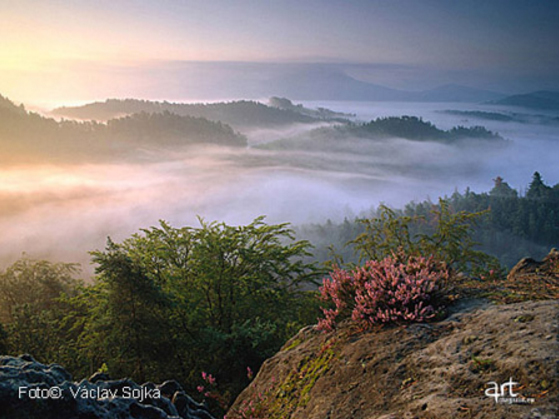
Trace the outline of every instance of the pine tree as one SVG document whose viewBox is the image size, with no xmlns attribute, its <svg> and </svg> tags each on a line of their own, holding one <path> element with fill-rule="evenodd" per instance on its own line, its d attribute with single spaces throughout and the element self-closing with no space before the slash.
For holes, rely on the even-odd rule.
<svg viewBox="0 0 559 419">
<path fill-rule="evenodd" d="M 551 189 L 549 186 L 545 185 L 543 181 L 540 173 L 536 171 L 533 175 L 532 180 L 529 186 L 526 196 L 530 199 L 544 199 L 550 196 Z"/>
</svg>

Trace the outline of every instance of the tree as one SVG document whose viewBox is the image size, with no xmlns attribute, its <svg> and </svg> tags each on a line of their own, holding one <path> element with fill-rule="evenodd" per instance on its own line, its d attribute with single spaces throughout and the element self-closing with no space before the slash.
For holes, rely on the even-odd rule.
<svg viewBox="0 0 559 419">
<path fill-rule="evenodd" d="M 536 171 L 533 175 L 532 180 L 530 184 L 527 192 L 526 197 L 530 199 L 544 199 L 550 196 L 550 193 L 552 189 L 548 186 L 544 184 L 543 180 L 539 172 Z"/>
<path fill-rule="evenodd" d="M 6 323 L 12 323 L 16 309 L 27 304 L 32 311 L 37 312 L 52 307 L 57 297 L 64 293 L 73 293 L 80 282 L 74 278 L 79 271 L 77 264 L 53 263 L 43 260 L 38 261 L 26 258 L 22 258 L 7 268 L 5 272 L 0 273 L 0 321 Z"/>
<path fill-rule="evenodd" d="M 159 226 L 143 230 L 118 245 L 110 241 L 104 251 L 93 252 L 93 260 L 98 266 L 97 270 L 103 309 L 98 315 L 94 329 L 100 340 L 107 342 L 104 350 L 109 360 L 119 359 L 108 363 L 109 371 L 117 369 L 120 373 L 152 379 L 163 371 L 182 380 L 191 390 L 195 389 L 201 371 L 208 371 L 219 377 L 221 385 L 235 394 L 246 385 L 245 367 L 258 368 L 265 359 L 274 354 L 297 329 L 316 320 L 319 304 L 313 301 L 314 292 L 306 291 L 322 273 L 312 264 L 303 261 L 308 254 L 309 242 L 295 241 L 293 233 L 286 224 L 266 225 L 261 217 L 244 226 L 230 226 L 224 223 L 200 221 L 200 227 L 174 228 L 162 221 Z"/>
<path fill-rule="evenodd" d="M 490 196 L 500 198 L 517 198 L 518 194 L 516 190 L 512 189 L 508 183 L 504 181 L 505 180 L 498 175 L 494 180 L 494 185 L 493 189 L 489 192 Z"/>
<path fill-rule="evenodd" d="M 382 205 L 376 218 L 359 220 L 365 227 L 365 232 L 358 236 L 351 242 L 360 256 L 361 262 L 369 260 L 381 260 L 399 253 L 405 257 L 414 256 L 434 257 L 438 261 L 443 262 L 456 271 L 474 274 L 499 268 L 499 264 L 496 259 L 476 249 L 477 244 L 473 238 L 474 227 L 476 223 L 487 211 L 471 213 L 465 211 L 453 212 L 448 201 L 440 199 L 438 206 L 432 205 L 431 209 L 427 215 L 400 215 L 395 211 Z"/>
<path fill-rule="evenodd" d="M 168 301 L 159 284 L 148 277 L 142 265 L 128 255 L 125 248 L 114 243 L 109 238 L 105 252 L 93 252 L 93 260 L 98 266 L 96 270 L 101 283 L 102 297 L 100 301 L 106 314 L 99 323 L 104 331 L 105 355 L 111 372 L 129 375 L 140 381 L 145 381 L 148 377 L 153 380 L 157 378 L 158 366 L 164 353 L 163 349 L 170 343 L 165 337 L 166 323 L 165 309 Z"/>
<path fill-rule="evenodd" d="M 61 317 L 59 311 L 61 306 L 60 299 L 66 296 L 70 298 L 78 294 L 81 282 L 74 277 L 79 271 L 76 264 L 52 263 L 42 260 L 37 261 L 26 258 L 22 258 L 7 268 L 5 272 L 0 274 L 0 319 L 4 324 L 5 333 L 4 350 L 11 353 L 32 353 L 39 361 L 50 362 L 60 362 L 66 359 L 60 356 L 64 351 L 65 346 L 71 339 L 68 335 L 60 332 L 58 325 Z M 0 347 L 2 340 L 0 335 Z"/>
</svg>

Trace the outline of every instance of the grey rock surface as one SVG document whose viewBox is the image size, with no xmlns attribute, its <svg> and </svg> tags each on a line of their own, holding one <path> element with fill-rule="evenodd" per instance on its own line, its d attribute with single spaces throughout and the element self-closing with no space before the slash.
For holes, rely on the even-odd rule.
<svg viewBox="0 0 559 419">
<path fill-rule="evenodd" d="M 152 383 L 140 385 L 128 379 L 112 380 L 105 374 L 96 374 L 89 379 L 74 383 L 70 374 L 57 364 L 45 365 L 36 361 L 29 355 L 23 355 L 18 357 L 0 356 L 0 418 L 13 419 L 139 419 L 213 419 L 205 407 L 189 397 L 178 383 L 169 381 L 159 386 Z"/>
<path fill-rule="evenodd" d="M 266 413 L 262 417 L 279 417 L 289 419 L 444 419 L 496 419 L 559 418 L 559 300 L 531 301 L 499 305 L 486 300 L 462 300 L 454 306 L 446 319 L 438 322 L 387 327 L 365 332 L 356 329 L 350 324 L 341 325 L 335 332 L 323 333 L 307 327 L 288 342 L 279 353 L 265 362 L 254 381 L 237 399 L 227 416 L 228 419 L 239 419 L 252 401 L 257 410 Z M 500 386 L 510 381 L 514 381 L 513 392 L 522 401 L 506 402 L 511 398 L 509 388 L 505 388 L 498 400 L 491 396 L 495 382 Z"/>
</svg>

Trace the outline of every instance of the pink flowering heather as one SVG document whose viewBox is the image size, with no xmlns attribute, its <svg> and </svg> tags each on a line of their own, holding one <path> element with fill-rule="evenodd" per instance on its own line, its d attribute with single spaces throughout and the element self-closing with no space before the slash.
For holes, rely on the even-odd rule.
<svg viewBox="0 0 559 419">
<path fill-rule="evenodd" d="M 270 397 L 273 393 L 274 389 L 274 380 L 273 378 L 271 385 L 262 391 L 252 394 L 250 399 L 244 401 L 234 410 L 232 410 L 228 413 L 233 413 L 234 416 L 243 419 L 268 419 L 270 416 L 269 407 Z"/>
<path fill-rule="evenodd" d="M 330 278 L 324 278 L 322 287 L 319 290 L 321 294 L 320 299 L 325 302 L 332 302 L 335 307 L 330 309 L 322 308 L 325 318 L 319 320 L 318 327 L 322 330 L 332 330 L 335 324 L 336 318 L 343 318 L 348 317 L 351 312 L 356 291 L 362 285 L 355 282 L 361 280 L 350 272 L 335 268 L 333 272 L 330 274 Z"/>
<path fill-rule="evenodd" d="M 443 267 L 432 258 L 416 257 L 405 257 L 400 254 L 377 261 L 368 261 L 363 267 L 359 267 L 349 272 L 336 268 L 328 278 L 324 279 L 320 292 L 322 301 L 333 303 L 334 308 L 323 308 L 324 318 L 319 320 L 318 328 L 327 331 L 334 329 L 336 320 L 350 318 L 364 328 L 369 328 L 377 324 L 414 321 L 419 322 L 427 320 L 435 316 L 439 307 L 435 297 L 443 291 L 449 276 L 448 270 Z"/>
<path fill-rule="evenodd" d="M 203 380 L 207 382 L 208 384 L 212 385 L 216 384 L 216 380 L 212 375 L 205 372 L 202 372 L 202 376 Z"/>
<path fill-rule="evenodd" d="M 254 376 L 254 372 L 252 370 L 248 365 L 247 367 L 247 378 L 250 380 L 252 380 Z"/>
<path fill-rule="evenodd" d="M 225 396 L 221 395 L 217 390 L 217 382 L 215 378 L 209 373 L 203 372 L 201 373 L 203 381 L 209 385 L 208 389 L 202 385 L 197 386 L 197 392 L 202 393 L 206 400 L 213 399 L 221 409 L 226 410 L 228 406 L 228 401 Z"/>
</svg>

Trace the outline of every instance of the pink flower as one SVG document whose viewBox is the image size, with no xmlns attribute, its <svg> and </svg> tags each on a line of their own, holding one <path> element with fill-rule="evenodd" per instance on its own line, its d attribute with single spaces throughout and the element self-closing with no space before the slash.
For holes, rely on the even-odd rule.
<svg viewBox="0 0 559 419">
<path fill-rule="evenodd" d="M 409 257 L 399 254 L 379 261 L 369 261 L 363 266 L 348 272 L 337 268 L 323 281 L 323 285 L 320 289 L 321 299 L 332 304 L 334 308 L 321 308 L 324 316 L 318 323 L 318 329 L 330 332 L 335 326 L 337 319 L 349 317 L 366 329 L 376 324 L 403 321 L 424 321 L 433 317 L 437 310 L 431 305 L 432 297 L 442 290 L 449 276 L 448 271 L 432 258 L 416 257 Z"/>
<path fill-rule="evenodd" d="M 210 385 L 214 385 L 216 382 L 216 380 L 212 375 L 205 372 L 201 372 L 203 380 L 210 384 Z"/>
</svg>

